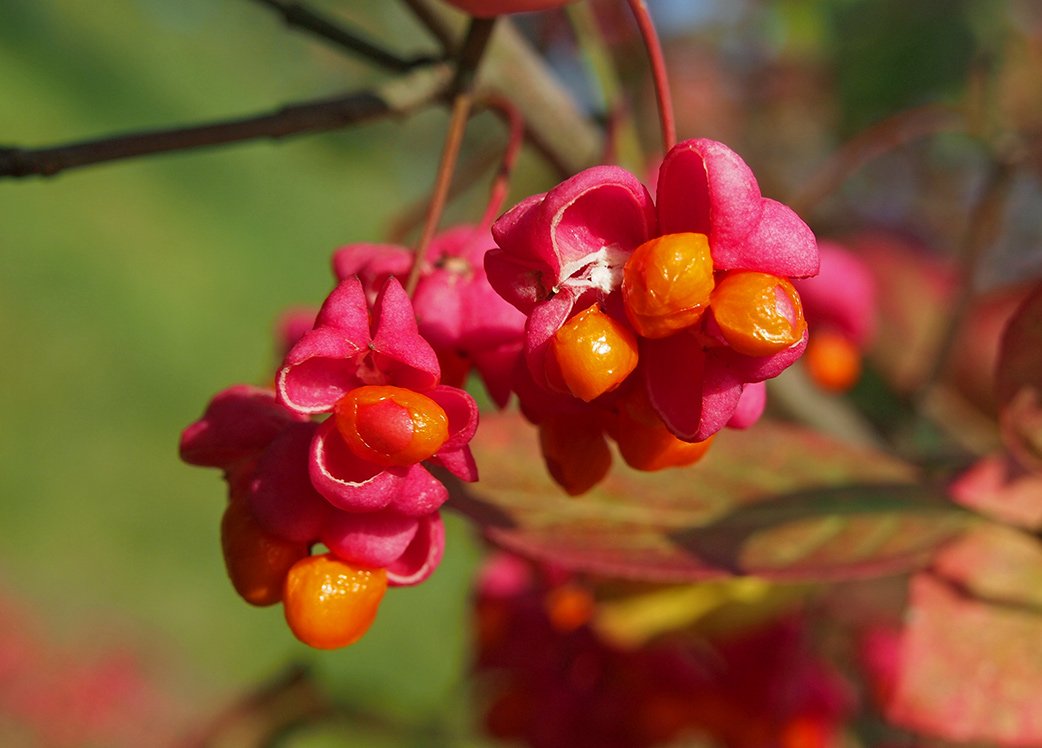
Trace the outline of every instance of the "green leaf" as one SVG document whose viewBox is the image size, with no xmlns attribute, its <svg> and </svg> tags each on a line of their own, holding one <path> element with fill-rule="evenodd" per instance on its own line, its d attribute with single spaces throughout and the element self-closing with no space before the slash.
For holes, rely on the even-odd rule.
<svg viewBox="0 0 1042 748">
<path fill-rule="evenodd" d="M 696 466 L 653 473 L 636 472 L 617 463 L 606 481 L 586 495 L 570 499 L 546 477 L 536 445 L 535 430 L 515 414 L 486 418 L 473 445 L 483 480 L 453 497 L 452 505 L 483 525 L 492 540 L 516 552 L 576 570 L 651 581 L 687 581 L 753 574 L 780 580 L 827 580 L 897 572 L 920 566 L 940 544 L 960 533 L 969 516 L 944 498 L 940 490 L 917 481 L 910 466 L 885 454 L 850 447 L 797 427 L 763 422 L 749 431 L 719 434 L 705 458 Z"/>
</svg>

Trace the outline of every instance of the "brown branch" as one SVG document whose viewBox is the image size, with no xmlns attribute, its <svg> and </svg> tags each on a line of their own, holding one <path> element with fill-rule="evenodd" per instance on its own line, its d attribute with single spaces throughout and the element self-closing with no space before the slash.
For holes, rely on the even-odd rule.
<svg viewBox="0 0 1042 748">
<path fill-rule="evenodd" d="M 377 89 L 357 92 L 340 98 L 292 105 L 265 115 L 203 125 L 126 134 L 41 148 L 0 147 L 0 177 L 49 176 L 73 168 L 158 153 L 214 146 L 260 138 L 280 138 L 298 134 L 328 131 L 387 116 L 406 114 L 434 102 L 445 100 L 453 69 L 446 62 L 419 68 Z M 564 177 L 599 161 L 603 139 L 598 129 L 578 111 L 576 104 L 536 52 L 504 18 L 500 25 L 477 85 L 477 92 L 490 91 L 509 97 L 516 107 L 526 112 L 527 139 Z M 408 0 L 410 4 L 432 14 L 432 25 L 447 34 L 448 22 L 445 13 L 421 0 Z"/>
<path fill-rule="evenodd" d="M 388 116 L 405 114 L 440 99 L 449 82 L 450 68 L 444 64 L 423 68 L 377 89 L 357 92 L 343 97 L 286 106 L 268 114 L 202 125 L 127 134 L 36 149 L 0 148 L 0 177 L 51 176 L 70 169 L 106 162 L 165 152 L 186 150 L 262 138 L 278 139 L 299 134 L 334 130 Z"/>
<path fill-rule="evenodd" d="M 429 64 L 435 60 L 429 56 L 421 56 L 405 59 L 381 47 L 358 32 L 347 28 L 341 23 L 337 23 L 317 13 L 302 3 L 290 2 L 283 0 L 252 0 L 270 8 L 281 15 L 286 24 L 316 35 L 336 45 L 387 69 L 398 72 L 406 72 L 421 65 Z"/>
<path fill-rule="evenodd" d="M 426 0 L 404 0 L 419 22 L 437 39 L 446 55 L 450 55 L 456 50 L 456 33 L 444 12 L 431 6 Z"/>
<path fill-rule="evenodd" d="M 526 141 L 565 178 L 600 161 L 604 140 L 601 131 L 579 109 L 573 96 L 565 89 L 547 63 L 516 29 L 508 17 L 499 19 L 495 36 L 479 77 L 476 92 L 480 95 L 490 92 L 508 98 L 516 108 L 525 113 Z M 419 20 L 451 51 L 459 48 L 459 14 L 446 10 L 445 4 L 438 4 L 425 0 L 404 0 Z"/>
</svg>

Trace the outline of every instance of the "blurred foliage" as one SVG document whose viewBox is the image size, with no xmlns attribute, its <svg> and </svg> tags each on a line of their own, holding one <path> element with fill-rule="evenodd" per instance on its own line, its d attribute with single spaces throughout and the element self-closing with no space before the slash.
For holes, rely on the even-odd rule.
<svg viewBox="0 0 1042 748">
<path fill-rule="evenodd" d="M 840 119 L 840 132 L 845 135 L 855 134 L 867 126 L 902 109 L 942 98 L 952 99 L 960 93 L 974 59 L 976 47 L 972 24 L 970 0 L 921 0 L 917 2 L 898 0 L 848 0 L 830 4 L 828 37 L 832 51 Z"/>
<path fill-rule="evenodd" d="M 245 607 L 225 580 L 217 535 L 225 491 L 216 471 L 187 470 L 177 459 L 177 435 L 224 383 L 257 381 L 274 361 L 273 323 L 286 306 L 317 303 L 332 284 L 328 255 L 340 243 L 379 236 L 395 205 L 419 196 L 435 166 L 440 113 L 401 124 L 378 124 L 351 132 L 111 164 L 51 179 L 0 182 L 0 347 L 5 353 L 0 456 L 0 523 L 6 534 L 0 554 L 0 582 L 41 611 L 47 632 L 90 650 L 112 629 L 114 638 L 138 642 L 174 699 L 186 703 L 200 726 L 216 706 L 280 669 L 287 659 L 315 659 L 285 628 L 279 608 L 260 611 Z M 242 2 L 71 2 L 5 2 L 0 12 L 0 141 L 29 146 L 274 109 L 286 102 L 351 90 L 374 76 L 362 66 L 286 29 L 263 8 Z M 476 557 L 468 527 L 451 521 L 449 549 L 442 571 L 424 587 L 388 595 L 376 634 L 349 651 L 319 658 L 320 675 L 346 698 L 401 715 L 434 715 L 463 675 L 467 582 Z M 354 3 L 348 13 L 378 32 L 397 27 L 403 48 L 427 44 L 409 20 L 379 2 Z M 404 154 L 398 146 L 404 141 L 423 146 Z"/>
<path fill-rule="evenodd" d="M 284 307 L 315 304 L 332 285 L 328 253 L 343 242 L 379 240 L 401 207 L 424 196 L 436 168 L 445 115 L 432 110 L 405 121 L 376 123 L 345 132 L 113 163 L 45 179 L 0 182 L 0 348 L 4 353 L 0 440 L 0 592 L 32 609 L 41 635 L 89 658 L 117 644 L 134 648 L 182 721 L 174 732 L 199 731 L 221 709 L 295 660 L 312 664 L 318 682 L 342 704 L 378 717 L 373 721 L 342 719 L 286 734 L 286 745 L 469 745 L 470 588 L 480 551 L 469 524 L 450 515 L 446 560 L 429 583 L 389 594 L 370 635 L 346 652 L 313 653 L 293 640 L 276 609 L 257 611 L 242 604 L 224 578 L 217 535 L 224 491 L 216 472 L 187 469 L 176 458 L 177 435 L 221 386 L 262 380 L 274 360 L 272 325 Z M 681 135 L 725 138 L 753 164 L 768 195 L 791 195 L 848 136 L 911 105 L 964 99 L 971 70 L 1023 62 L 1002 80 L 1013 103 L 1038 100 L 1028 45 L 1004 40 L 1024 3 L 983 0 L 702 0 L 652 3 L 666 19 Z M 37 146 L 120 132 L 235 117 L 355 89 L 387 76 L 285 27 L 256 2 L 206 0 L 8 0 L 0 4 L 0 143 Z M 831 193 L 810 219 L 816 230 L 851 230 L 882 223 L 926 238 L 936 254 L 954 254 L 982 160 L 978 146 L 959 134 L 881 158 Z M 980 271 L 988 283 L 1019 276 L 1039 266 L 1038 174 L 1018 180 L 992 265 Z M 435 49 L 407 12 L 385 0 L 325 0 L 315 5 L 349 20 L 401 52 Z M 854 395 L 887 431 L 902 403 L 874 370 Z M 563 45 L 560 16 L 522 18 L 523 29 L 546 50 Z M 643 84 L 644 61 L 620 30 L 620 80 Z M 545 166 L 525 163 L 514 193 L 545 189 Z M 503 137 L 480 119 L 467 137 L 471 148 Z M 449 218 L 472 215 L 476 204 L 468 192 Z M 632 102 L 647 134 L 648 99 Z M 608 1 L 594 3 L 611 33 Z M 579 89 L 590 82 L 573 70 L 568 81 Z M 9 734 L 0 713 L 0 743 Z"/>
</svg>

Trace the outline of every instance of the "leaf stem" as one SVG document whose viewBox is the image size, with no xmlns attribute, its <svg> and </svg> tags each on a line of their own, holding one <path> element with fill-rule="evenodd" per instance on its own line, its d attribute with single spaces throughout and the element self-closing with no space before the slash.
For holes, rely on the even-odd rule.
<svg viewBox="0 0 1042 748">
<path fill-rule="evenodd" d="M 523 115 L 507 98 L 499 96 L 489 96 L 482 99 L 482 104 L 499 112 L 508 125 L 508 140 L 501 159 L 499 167 L 493 179 L 485 212 L 479 225 L 483 227 L 490 226 L 501 209 L 509 191 L 510 178 L 524 139 L 525 128 Z"/>
<path fill-rule="evenodd" d="M 448 197 L 466 126 L 474 101 L 473 87 L 476 70 L 484 53 L 494 27 L 495 19 L 474 18 L 471 22 L 459 53 L 455 76 L 449 90 L 453 101 L 449 125 L 425 223 L 415 251 L 413 262 L 405 287 L 406 292 L 410 295 L 414 292 L 422 271 L 427 249 L 437 230 Z"/>
<path fill-rule="evenodd" d="M 645 0 L 628 0 L 649 57 L 658 107 L 664 152 L 668 152 L 676 143 L 676 129 L 666 65 L 661 44 Z"/>
</svg>

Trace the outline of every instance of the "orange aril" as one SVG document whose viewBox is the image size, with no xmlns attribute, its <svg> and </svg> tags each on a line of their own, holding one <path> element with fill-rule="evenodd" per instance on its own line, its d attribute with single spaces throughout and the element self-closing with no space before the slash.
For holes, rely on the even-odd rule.
<svg viewBox="0 0 1042 748">
<path fill-rule="evenodd" d="M 709 449 L 713 436 L 701 442 L 684 442 L 671 433 L 664 424 L 655 427 L 641 426 L 631 423 L 621 427 L 617 432 L 616 440 L 621 455 L 627 464 L 635 469 L 645 471 L 656 471 L 672 467 L 681 467 L 691 465 L 701 459 Z"/>
<path fill-rule="evenodd" d="M 783 727 L 779 741 L 781 748 L 826 748 L 833 743 L 832 730 L 824 718 L 811 715 L 795 717 Z"/>
<path fill-rule="evenodd" d="M 539 440 L 542 454 L 550 475 L 569 495 L 576 496 L 586 492 L 599 482 L 608 472 L 611 462 L 611 454 L 599 423 L 598 419 L 569 414 L 550 418 L 539 424 Z"/>
<path fill-rule="evenodd" d="M 725 340 L 735 351 L 748 356 L 768 356 L 791 346 L 801 339 L 806 329 L 801 300 L 793 285 L 786 279 L 764 273 L 749 271 L 738 271 L 729 274 L 719 281 L 712 294 L 711 305 L 715 320 Z"/>
<path fill-rule="evenodd" d="M 848 391 L 859 379 L 861 371 L 861 358 L 860 351 L 850 340 L 838 333 L 831 331 L 822 331 L 811 334 L 804 357 L 809 375 L 821 388 L 836 392 Z"/>
<path fill-rule="evenodd" d="M 628 319 L 641 336 L 649 338 L 667 337 L 698 322 L 709 304 L 714 285 L 713 265 L 707 236 L 695 233 L 666 234 L 640 245 L 631 255 L 624 268 L 622 287 L 623 300 Z"/>
<path fill-rule="evenodd" d="M 347 646 L 359 640 L 370 627 L 387 587 L 386 570 L 355 567 L 328 553 L 310 556 L 297 562 L 290 570 L 286 578 L 283 598 L 286 620 L 295 636 L 304 643 L 319 649 L 332 649 Z"/>
<path fill-rule="evenodd" d="M 680 440 L 661 422 L 650 425 L 621 413 L 612 429 L 612 436 L 619 448 L 619 453 L 631 469 L 648 471 L 663 470 L 667 468 L 680 468 L 697 463 L 709 448 L 714 439 L 711 437 L 703 442 L 687 442 Z"/>
<path fill-rule="evenodd" d="M 308 544 L 283 539 L 267 532 L 255 520 L 244 499 L 236 498 L 231 501 L 225 511 L 221 523 L 221 542 L 224 559 L 228 575 L 237 593 L 250 604 L 258 606 L 269 606 L 282 600 L 283 586 L 289 569 L 299 560 L 307 556 L 309 551 Z"/>
<path fill-rule="evenodd" d="M 618 414 L 610 429 L 610 435 L 615 439 L 622 457 L 631 468 L 644 471 L 656 471 L 671 467 L 680 467 L 694 464 L 707 452 L 713 437 L 701 442 L 686 442 L 676 437 L 665 425 L 651 406 L 644 389 L 640 386 L 626 397 Z"/>
<path fill-rule="evenodd" d="M 606 314 L 595 304 L 573 316 L 561 326 L 549 343 L 546 360 L 546 375 L 551 386 L 571 394 L 585 402 L 589 402 L 619 386 L 636 367 L 638 361 L 637 338 L 625 325 Z"/>
<path fill-rule="evenodd" d="M 557 631 L 565 633 L 576 630 L 590 621 L 594 614 L 596 605 L 592 595 L 586 588 L 574 583 L 565 583 L 555 587 L 548 591 L 544 599 L 544 606 L 551 624 Z"/>
<path fill-rule="evenodd" d="M 448 419 L 444 409 L 429 397 L 408 389 L 391 386 L 368 385 L 351 390 L 335 404 L 334 411 L 337 429 L 350 449 L 357 457 L 384 467 L 413 465 L 434 455 L 448 439 Z"/>
</svg>

